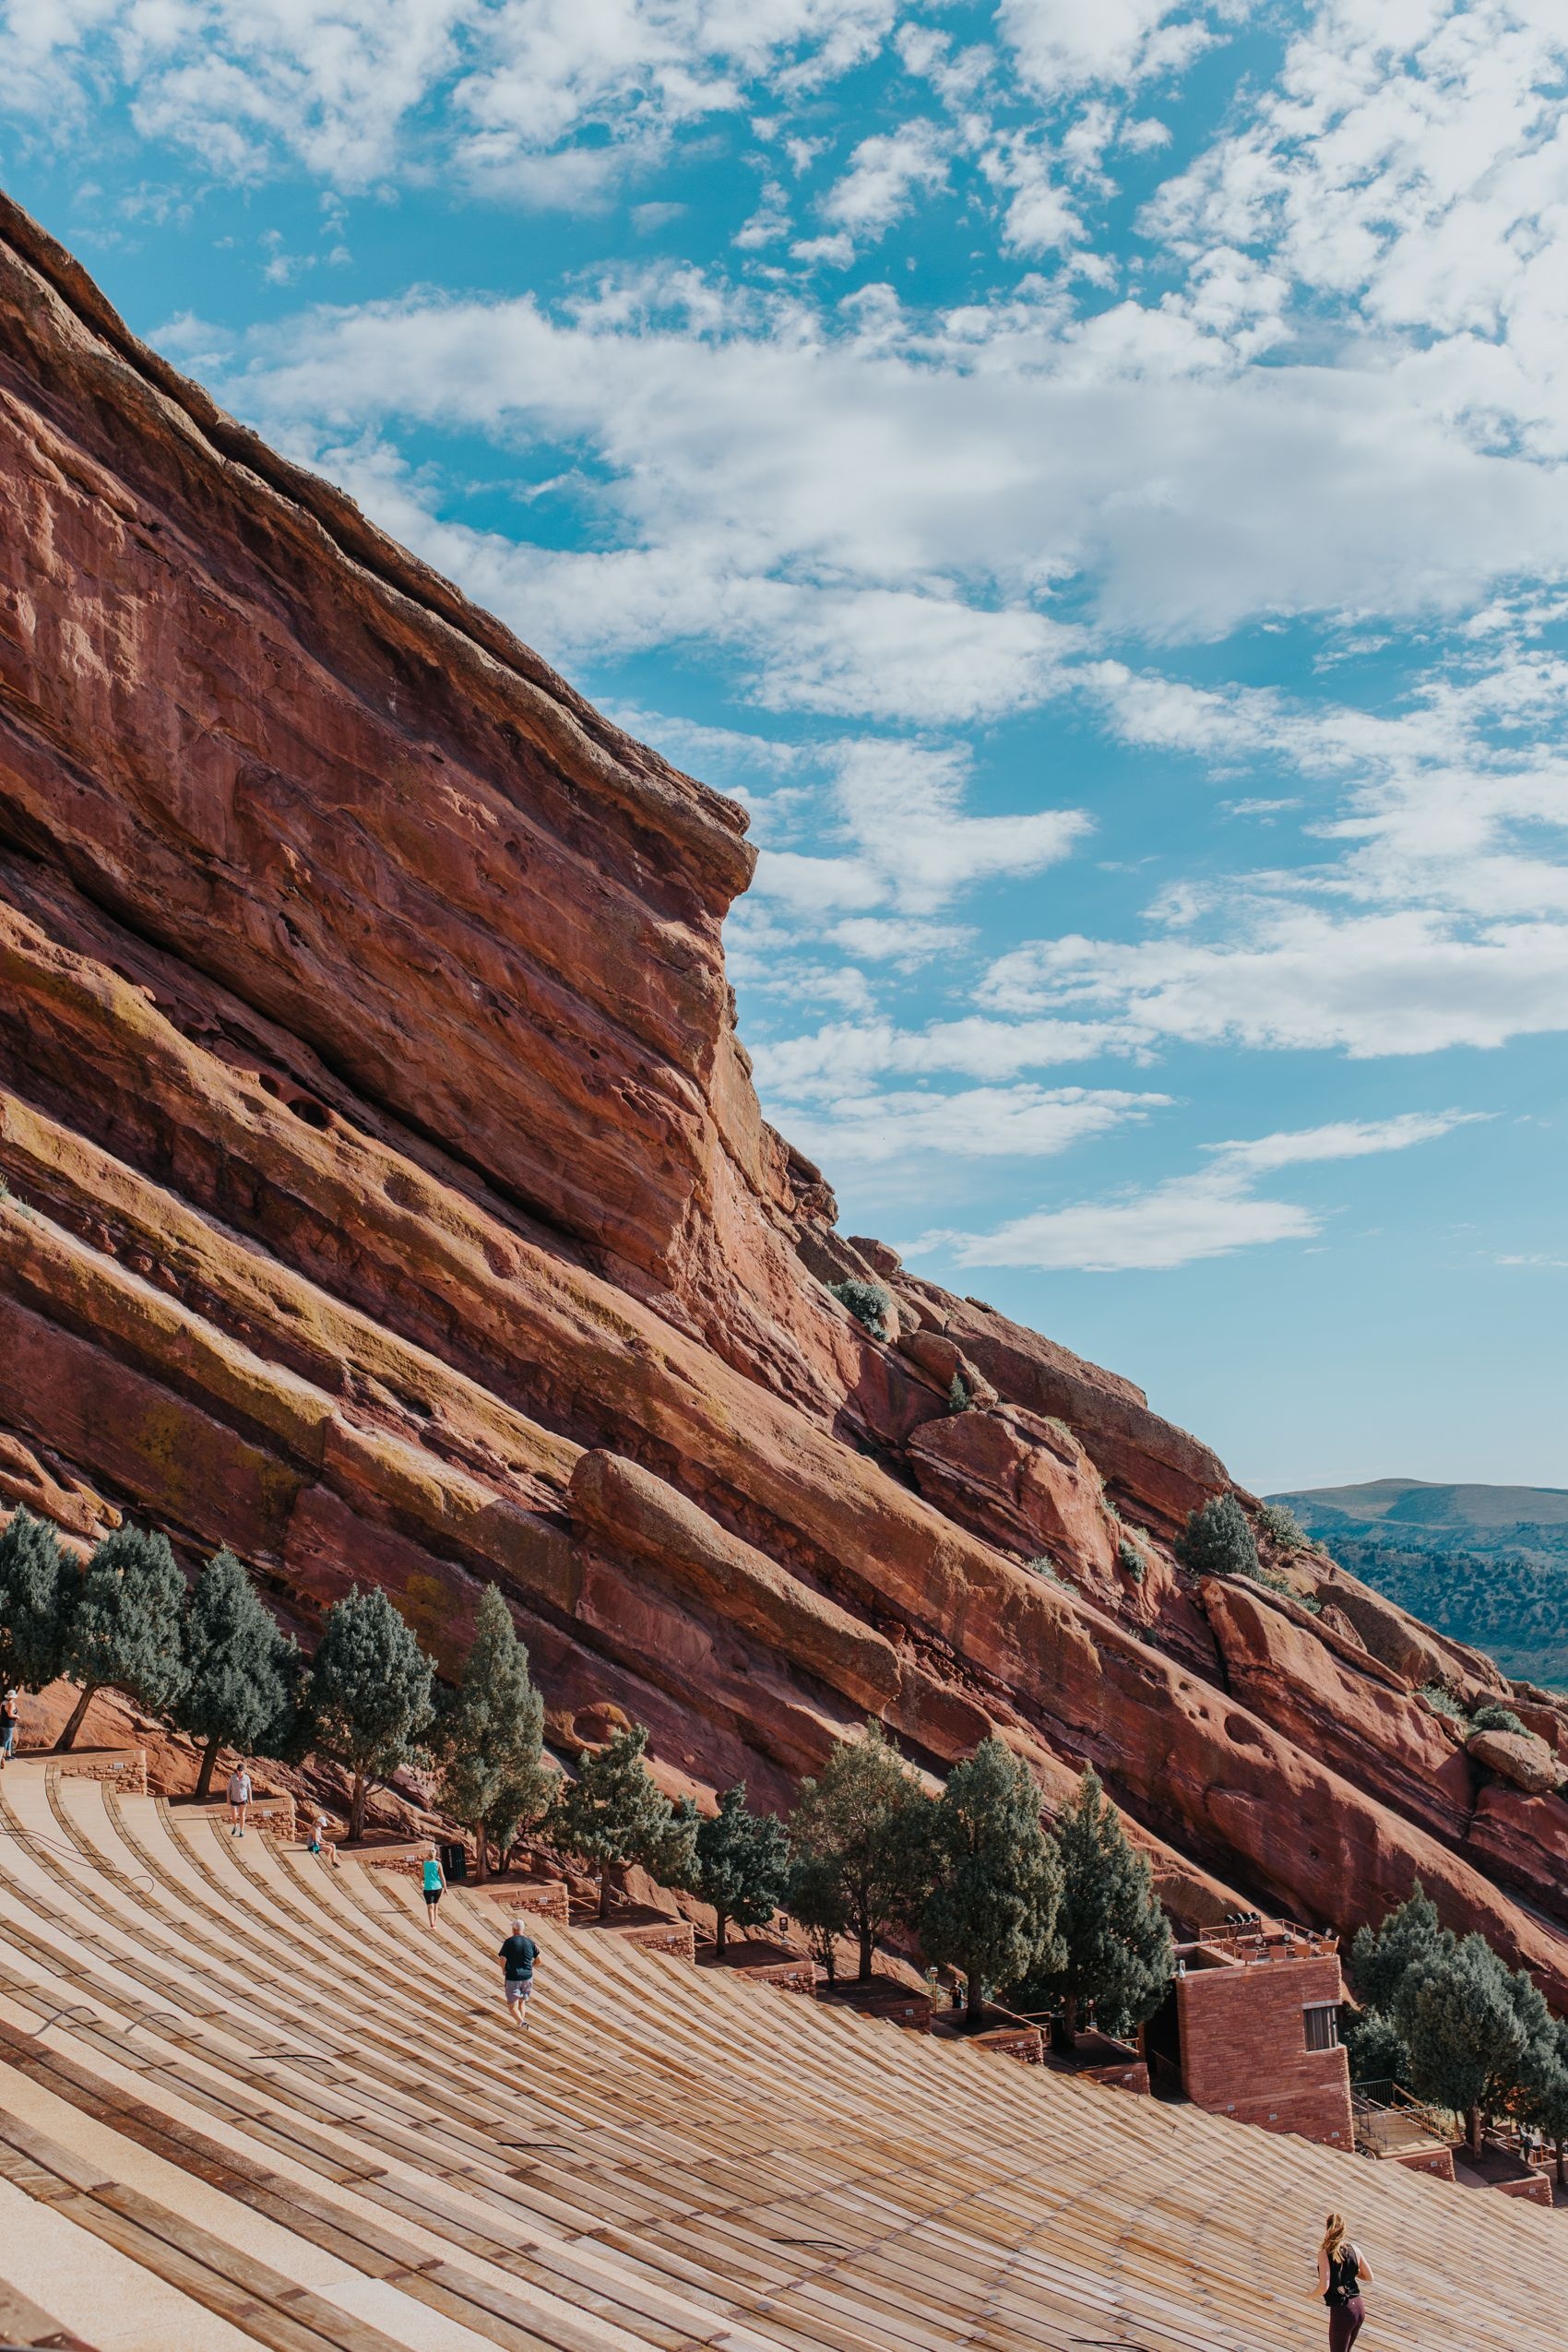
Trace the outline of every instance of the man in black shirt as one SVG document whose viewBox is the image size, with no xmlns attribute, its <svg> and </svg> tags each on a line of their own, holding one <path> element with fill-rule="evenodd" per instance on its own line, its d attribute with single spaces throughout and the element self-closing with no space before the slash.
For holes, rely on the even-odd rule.
<svg viewBox="0 0 1568 2352">
<path fill-rule="evenodd" d="M 498 1955 L 504 1966 L 503 1990 L 508 2015 L 515 2025 L 527 2031 L 535 1966 L 539 1957 L 538 1946 L 525 1931 L 525 1922 L 520 1917 L 513 1919 L 512 1931 L 499 1948 Z"/>
</svg>

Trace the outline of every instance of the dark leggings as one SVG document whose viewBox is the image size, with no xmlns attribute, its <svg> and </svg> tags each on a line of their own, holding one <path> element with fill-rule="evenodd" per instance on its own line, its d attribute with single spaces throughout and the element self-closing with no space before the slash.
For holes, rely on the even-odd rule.
<svg viewBox="0 0 1568 2352">
<path fill-rule="evenodd" d="M 1329 2352 L 1350 2352 L 1365 2319 L 1364 2304 L 1359 2295 L 1341 2306 L 1330 2307 Z"/>
</svg>

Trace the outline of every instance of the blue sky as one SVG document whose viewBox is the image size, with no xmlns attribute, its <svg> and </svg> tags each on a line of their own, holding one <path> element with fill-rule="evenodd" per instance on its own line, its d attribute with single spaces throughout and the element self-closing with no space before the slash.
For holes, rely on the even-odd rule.
<svg viewBox="0 0 1568 2352">
<path fill-rule="evenodd" d="M 1568 1484 L 1562 1335 L 1568 1301 L 1562 1147 L 1568 985 L 1568 23 L 1558 0 L 1325 0 L 1325 6 L 1062 0 L 0 0 L 0 175 L 94 271 L 136 327 L 494 609 L 620 719 L 752 809 L 762 867 L 726 938 L 766 1108 L 837 1182 L 846 1228 L 897 1240 L 917 1270 L 986 1299 L 1135 1378 L 1261 1488 L 1390 1474 Z"/>
</svg>

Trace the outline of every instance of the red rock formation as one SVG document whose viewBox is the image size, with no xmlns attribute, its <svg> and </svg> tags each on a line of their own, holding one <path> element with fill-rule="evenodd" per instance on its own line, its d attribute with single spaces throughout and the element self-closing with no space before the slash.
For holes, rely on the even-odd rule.
<svg viewBox="0 0 1568 2352">
<path fill-rule="evenodd" d="M 1413 1693 L 1411 1668 L 1479 1689 L 1485 1668 L 1335 1577 L 1331 1617 L 1186 1579 L 1169 1549 L 1186 1511 L 1229 1483 L 1213 1454 L 1153 1414 L 1140 1391 L 990 1311 L 909 1276 L 884 1244 L 837 1233 L 827 1186 L 762 1120 L 732 1022 L 719 925 L 750 871 L 741 814 L 610 727 L 523 646 L 137 345 L 74 264 L 21 215 L 0 206 L 0 1495 L 46 1512 L 80 1541 L 127 1513 L 165 1527 L 187 1562 L 227 1540 L 305 1633 L 354 1578 L 383 1582 L 444 1662 L 457 1652 L 483 1583 L 507 1593 L 562 1736 L 613 1708 L 647 1723 L 671 1786 L 746 1779 L 773 1804 L 867 1711 L 934 1771 L 999 1727 L 1058 1802 L 1085 1761 L 1100 1769 L 1183 1917 L 1206 1919 L 1244 1896 L 1346 1926 L 1382 1910 L 1420 1872 L 1457 1925 L 1481 1927 L 1568 2000 L 1568 1935 L 1503 1889 L 1533 1890 L 1560 1840 L 1540 1800 L 1488 1788 L 1472 1821 L 1468 1763 Z M 871 1337 L 824 1287 L 849 1274 L 884 1282 L 896 1301 L 887 1338 Z"/>
</svg>

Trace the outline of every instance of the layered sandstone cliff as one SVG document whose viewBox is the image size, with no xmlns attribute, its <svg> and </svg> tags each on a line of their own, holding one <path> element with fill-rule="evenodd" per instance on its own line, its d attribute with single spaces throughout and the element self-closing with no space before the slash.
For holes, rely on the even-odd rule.
<svg viewBox="0 0 1568 2352">
<path fill-rule="evenodd" d="M 1426 1881 L 1455 1924 L 1480 1926 L 1568 2004 L 1568 1805 L 1493 1776 L 1420 1702 L 1420 1681 L 1502 1690 L 1496 1672 L 1324 1567 L 1289 1571 L 1321 1615 L 1254 1586 L 1192 1582 L 1170 1551 L 1185 1512 L 1229 1482 L 1211 1452 L 1151 1412 L 1139 1390 L 980 1306 L 911 1277 L 880 1244 L 840 1236 L 823 1179 L 762 1121 L 734 1027 L 719 930 L 751 868 L 741 813 L 607 724 L 528 649 L 136 343 L 76 266 L 20 213 L 0 204 L 0 1488 L 85 1539 L 125 1513 L 164 1526 L 188 1560 L 226 1540 L 304 1631 L 354 1579 L 383 1582 L 440 1657 L 454 1656 L 484 1582 L 512 1600 L 561 1736 L 606 1700 L 649 1723 L 662 1764 L 701 1788 L 744 1776 L 770 1802 L 869 1711 L 935 1771 L 998 1725 L 1057 1795 L 1092 1760 L 1156 1856 L 1172 1905 L 1193 1919 L 1244 1898 L 1350 1925 Z M 888 1339 L 868 1336 L 826 1288 L 847 1273 L 884 1280 L 896 1300 Z M 1568 1730 L 1541 1699 L 1533 1720 L 1568 1761 Z M 948 1412 L 955 1372 L 973 1407 Z"/>
</svg>

